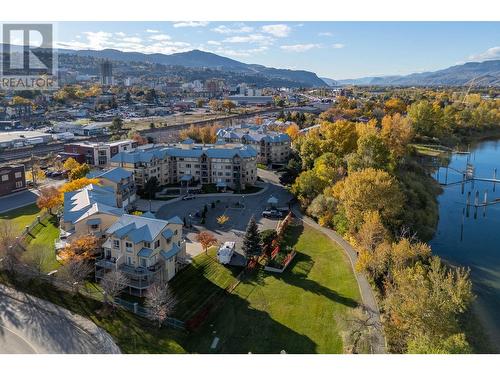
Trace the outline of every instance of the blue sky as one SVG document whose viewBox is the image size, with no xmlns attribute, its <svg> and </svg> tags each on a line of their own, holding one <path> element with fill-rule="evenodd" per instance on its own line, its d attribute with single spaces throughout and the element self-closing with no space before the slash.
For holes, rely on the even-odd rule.
<svg viewBox="0 0 500 375">
<path fill-rule="evenodd" d="M 481 61 L 500 58 L 500 22 L 194 22 L 185 22 L 61 22 L 57 24 L 56 40 L 59 47 L 77 49 L 95 49 L 114 48 L 118 50 L 168 54 L 196 49 L 209 51 L 247 63 L 255 63 L 273 67 L 311 70 L 320 76 L 338 79 L 377 75 L 400 74 L 436 70 L 467 61 Z"/>
</svg>

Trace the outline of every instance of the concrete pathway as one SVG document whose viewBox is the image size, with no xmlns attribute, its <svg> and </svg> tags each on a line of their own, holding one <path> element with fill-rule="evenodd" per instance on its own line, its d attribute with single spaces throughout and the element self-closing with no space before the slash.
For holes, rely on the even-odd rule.
<svg viewBox="0 0 500 375">
<path fill-rule="evenodd" d="M 70 311 L 46 301 L 15 290 L 0 284 L 0 353 L 21 354 L 47 353 L 68 354 L 119 354 L 120 350 L 109 334 L 84 317 L 71 313 Z"/>
</svg>

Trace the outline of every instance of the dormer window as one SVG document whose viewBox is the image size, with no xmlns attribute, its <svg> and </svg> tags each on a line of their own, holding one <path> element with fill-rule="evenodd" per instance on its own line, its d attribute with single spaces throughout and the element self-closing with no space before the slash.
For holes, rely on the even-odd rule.
<svg viewBox="0 0 500 375">
<path fill-rule="evenodd" d="M 151 248 L 151 246 L 150 242 L 146 242 L 145 240 L 144 245 L 144 247 L 147 248 Z"/>
</svg>

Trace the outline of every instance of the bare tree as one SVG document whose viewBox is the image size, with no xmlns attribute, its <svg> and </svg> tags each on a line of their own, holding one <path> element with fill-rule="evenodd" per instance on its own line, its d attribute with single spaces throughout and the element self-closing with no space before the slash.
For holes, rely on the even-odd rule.
<svg viewBox="0 0 500 375">
<path fill-rule="evenodd" d="M 15 236 L 15 230 L 11 222 L 6 220 L 0 221 L 0 266 L 4 269 L 11 273 L 16 272 L 16 266 L 19 262 L 21 252 L 19 248 L 16 243 Z"/>
<path fill-rule="evenodd" d="M 114 300 L 125 288 L 127 284 L 128 280 L 124 273 L 120 271 L 112 271 L 107 273 L 106 273 L 100 282 L 100 285 L 103 290 L 104 294 L 104 302 L 108 304 L 114 305 Z"/>
<path fill-rule="evenodd" d="M 58 272 L 58 276 L 71 285 L 74 292 L 77 293 L 79 292 L 79 287 L 90 275 L 93 271 L 93 267 L 88 262 L 84 260 L 72 259 L 61 267 Z"/>
<path fill-rule="evenodd" d="M 356 354 L 361 353 L 371 353 L 372 349 L 375 345 L 378 338 L 378 331 L 381 330 L 381 326 L 374 312 L 371 310 L 362 306 L 357 308 L 347 317 L 338 320 L 339 325 L 342 331 L 344 346 L 344 350 L 348 353 Z"/>
<path fill-rule="evenodd" d="M 146 296 L 145 304 L 149 309 L 149 318 L 157 322 L 160 328 L 163 322 L 170 314 L 173 310 L 176 304 L 176 300 L 168 284 L 160 282 L 156 282 L 149 287 Z"/>
<path fill-rule="evenodd" d="M 39 246 L 31 246 L 22 258 L 24 262 L 29 268 L 30 270 L 34 271 L 37 276 L 41 274 L 43 270 L 45 264 L 48 259 L 48 255 L 51 250 L 49 246 L 45 245 Z"/>
</svg>

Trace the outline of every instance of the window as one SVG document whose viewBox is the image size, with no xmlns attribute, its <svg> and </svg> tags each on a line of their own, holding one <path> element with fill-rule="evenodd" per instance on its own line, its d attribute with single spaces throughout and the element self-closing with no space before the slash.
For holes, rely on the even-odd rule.
<svg viewBox="0 0 500 375">
<path fill-rule="evenodd" d="M 178 230 L 177 229 L 174 231 L 174 235 L 177 235 L 178 234 Z"/>
<path fill-rule="evenodd" d="M 132 243 L 128 242 L 125 243 L 126 251 L 131 252 L 132 250 Z"/>
<path fill-rule="evenodd" d="M 20 188 L 23 187 L 23 182 L 21 181 L 16 181 L 16 188 Z"/>
<path fill-rule="evenodd" d="M 157 240 L 155 243 L 155 249 L 159 247 L 160 245 L 160 240 Z"/>
<path fill-rule="evenodd" d="M 129 255 L 127 258 L 127 263 L 128 265 L 132 265 L 133 263 L 132 264 L 132 259 Z"/>
<path fill-rule="evenodd" d="M 142 258 L 140 259 L 141 261 L 141 265 L 142 267 L 146 267 L 146 259 Z"/>
<path fill-rule="evenodd" d="M 99 225 L 97 224 L 92 224 L 91 227 L 91 229 L 95 230 L 99 228 Z"/>
<path fill-rule="evenodd" d="M 15 172 L 15 178 L 18 179 L 22 177 L 22 172 Z"/>
<path fill-rule="evenodd" d="M 1 180 L 4 181 L 8 181 L 9 179 L 9 178 L 8 174 L 4 174 L 3 176 L 2 174 Z"/>
<path fill-rule="evenodd" d="M 119 248 L 120 246 L 120 244 L 119 240 L 113 240 L 113 247 L 115 248 Z"/>
<path fill-rule="evenodd" d="M 150 242 L 146 242 L 146 240 L 144 243 L 144 247 L 148 248 L 152 247 L 151 246 Z"/>
</svg>

